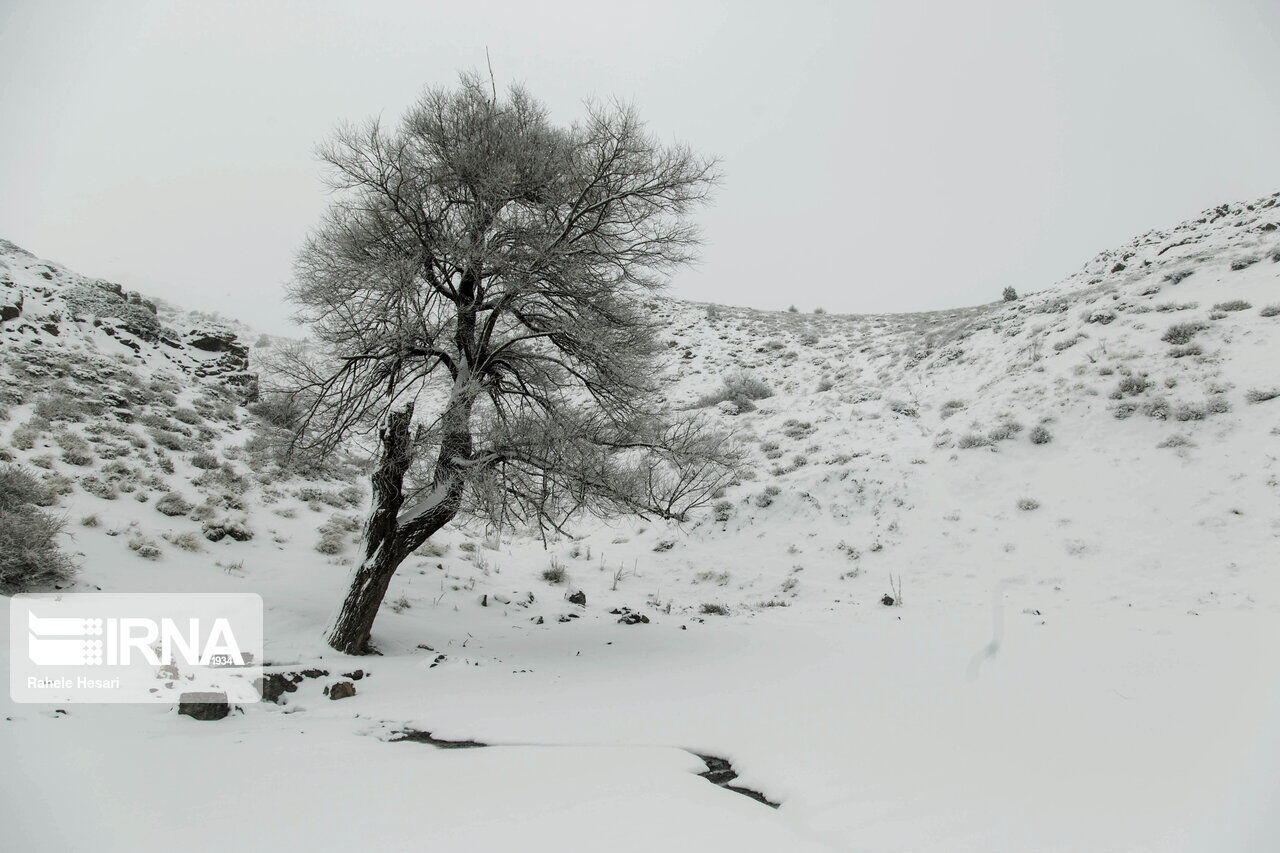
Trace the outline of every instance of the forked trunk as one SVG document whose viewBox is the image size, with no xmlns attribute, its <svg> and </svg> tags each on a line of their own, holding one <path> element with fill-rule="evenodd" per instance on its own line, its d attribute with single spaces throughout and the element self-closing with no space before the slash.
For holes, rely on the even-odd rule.
<svg viewBox="0 0 1280 853">
<path fill-rule="evenodd" d="M 397 519 L 403 500 L 403 479 L 411 461 L 410 427 L 413 411 L 413 404 L 392 412 L 379 434 L 382 451 L 378 466 L 372 475 L 372 509 L 364 531 L 364 558 L 355 573 L 349 590 L 328 639 L 330 647 L 349 654 L 365 654 L 374 621 L 391 579 L 403 558 L 397 547 Z"/>
<path fill-rule="evenodd" d="M 457 515 L 461 502 L 464 480 L 458 461 L 467 458 L 471 453 L 470 403 L 464 401 L 451 404 L 443 419 L 445 428 L 431 493 L 402 513 L 404 477 L 412 461 L 412 441 L 410 435 L 413 405 L 409 404 L 389 414 L 387 424 L 380 430 L 381 458 L 371 478 L 373 497 L 372 508 L 363 537 L 364 557 L 354 574 L 350 588 L 328 637 L 329 646 L 341 652 L 357 655 L 370 653 L 369 641 L 374 622 L 393 576 L 405 558 Z"/>
</svg>

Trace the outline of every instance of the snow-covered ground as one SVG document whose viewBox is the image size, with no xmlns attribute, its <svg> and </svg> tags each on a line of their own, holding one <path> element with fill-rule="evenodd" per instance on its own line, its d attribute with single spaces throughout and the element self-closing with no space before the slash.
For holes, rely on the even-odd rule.
<svg viewBox="0 0 1280 853">
<path fill-rule="evenodd" d="M 668 403 L 686 408 L 743 370 L 774 392 L 746 412 L 727 402 L 706 411 L 747 446 L 752 466 L 721 504 L 682 525 L 583 521 L 573 539 L 451 528 L 400 569 L 374 631 L 380 656 L 347 659 L 324 646 L 322 629 L 342 597 L 355 550 L 350 519 L 361 514 L 359 480 L 280 478 L 243 447 L 256 432 L 253 415 L 209 391 L 227 372 L 206 368 L 207 351 L 153 341 L 131 346 L 65 307 L 65 289 L 85 283 L 73 274 L 15 252 L 4 254 L 6 291 L 26 293 L 22 316 L 2 325 L 8 395 L 0 441 L 12 456 L 62 485 L 68 550 L 83 555 L 75 590 L 259 592 L 266 602 L 266 661 L 281 670 L 326 669 L 278 705 L 261 702 L 218 722 L 196 722 L 161 706 L 3 705 L 1 809 L 7 849 L 303 849 L 333 844 L 364 849 L 497 850 L 1274 850 L 1280 839 L 1280 395 L 1280 310 L 1280 206 L 1274 197 L 1221 208 L 1092 259 L 1079 274 L 1015 301 L 915 316 L 800 315 L 655 300 L 669 331 Z M 41 400 L 99 386 L 136 394 L 130 423 L 90 417 L 31 425 Z M 781 804 L 777 810 L 702 779 L 699 754 L 729 758 L 741 784 Z M 451 750 L 394 738 L 407 729 L 492 746 Z M 358 666 L 355 696 L 333 702 L 321 690 Z M 153 508 L 167 489 L 195 508 L 171 517 Z M 244 526 L 253 538 L 205 540 L 209 526 Z M 648 622 L 621 624 L 621 608 L 644 614 Z M 317 552 L 322 524 L 338 547 Z M 205 339 L 184 328 L 176 343 Z M 59 335 L 41 329 L 56 312 Z"/>
</svg>

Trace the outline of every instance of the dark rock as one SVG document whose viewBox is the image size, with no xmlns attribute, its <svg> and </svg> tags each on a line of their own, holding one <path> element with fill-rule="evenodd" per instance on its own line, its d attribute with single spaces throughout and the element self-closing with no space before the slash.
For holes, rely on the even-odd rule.
<svg viewBox="0 0 1280 853">
<path fill-rule="evenodd" d="M 243 345 L 237 344 L 235 334 L 230 332 L 193 330 L 188 335 L 188 345 L 197 349 L 210 352 L 239 352 L 247 358 L 247 350 Z"/>
<path fill-rule="evenodd" d="M 343 674 L 344 677 L 352 680 L 353 681 L 359 681 L 365 677 L 365 672 L 361 669 L 357 669 L 352 672 Z"/>
<path fill-rule="evenodd" d="M 24 302 L 24 298 L 19 294 L 16 302 L 12 302 L 8 304 L 0 304 L 0 323 L 6 322 L 17 318 L 21 313 Z"/>
<path fill-rule="evenodd" d="M 350 697 L 356 695 L 356 689 L 354 684 L 349 681 L 341 681 L 325 688 L 325 692 L 331 700 L 336 700 Z"/>
<path fill-rule="evenodd" d="M 298 688 L 295 683 L 288 678 L 286 674 L 272 673 L 257 679 L 255 685 L 262 698 L 262 700 L 277 703 L 284 693 L 296 692 Z"/>
<path fill-rule="evenodd" d="M 226 717 L 230 712 L 230 706 L 225 692 L 187 692 L 180 694 L 178 713 L 203 721 L 215 721 Z"/>
<path fill-rule="evenodd" d="M 48 322 L 41 325 L 41 329 L 50 334 L 56 336 L 60 335 L 60 328 L 55 322 Z"/>
<path fill-rule="evenodd" d="M 895 604 L 895 600 L 893 596 L 889 594 L 885 594 L 881 599 L 881 603 L 885 606 L 892 606 Z"/>
<path fill-rule="evenodd" d="M 648 624 L 650 621 L 646 615 L 634 612 L 626 612 L 618 619 L 618 623 L 627 625 L 640 624 Z"/>
<path fill-rule="evenodd" d="M 1110 271 L 1112 273 L 1117 273 L 1122 271 L 1126 269 L 1126 265 L 1122 262 L 1117 262 Z"/>
<path fill-rule="evenodd" d="M 581 606 L 585 606 L 587 602 L 586 593 L 580 590 L 569 595 L 568 598 L 569 603 Z"/>
<path fill-rule="evenodd" d="M 328 676 L 330 672 L 320 669 L 313 668 L 302 670 L 300 674 L 304 677 L 313 679 Z"/>
<path fill-rule="evenodd" d="M 699 758 L 703 760 L 708 769 L 698 775 L 718 786 L 753 799 L 772 808 L 778 809 L 781 804 L 770 800 L 758 791 L 731 784 L 739 776 L 728 760 L 718 757 L 694 753 Z"/>
</svg>

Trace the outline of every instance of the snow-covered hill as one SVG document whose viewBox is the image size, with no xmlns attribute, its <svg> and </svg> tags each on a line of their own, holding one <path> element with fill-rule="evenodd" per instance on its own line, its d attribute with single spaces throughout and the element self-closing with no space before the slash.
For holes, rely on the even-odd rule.
<svg viewBox="0 0 1280 853">
<path fill-rule="evenodd" d="M 104 834 L 119 846 L 150 848 L 172 840 L 210 850 L 245 827 L 279 827 L 291 846 L 342 844 L 400 849 L 865 849 L 869 850 L 1260 849 L 1280 839 L 1280 672 L 1268 653 L 1280 636 L 1280 193 L 1248 204 L 1226 205 L 1093 258 L 1073 277 L 1015 300 L 953 311 L 880 316 L 780 313 L 654 299 L 650 307 L 667 325 L 666 401 L 675 408 L 701 407 L 748 448 L 750 468 L 714 507 L 683 525 L 583 521 L 570 539 L 461 528 L 447 530 L 401 568 L 374 631 L 381 657 L 347 660 L 324 647 L 322 629 L 344 592 L 367 490 L 353 464 L 308 477 L 274 463 L 270 413 L 252 405 L 256 364 L 248 328 L 218 329 L 0 243 L 2 452 L 54 485 L 81 568 L 73 589 L 255 591 L 266 599 L 268 664 L 330 674 L 213 725 L 150 708 L 6 706 L 0 744 L 28 776 L 5 779 L 5 820 L 33 850 L 83 845 Z M 697 778 L 703 763 L 685 750 L 731 758 L 743 784 L 783 804 L 777 811 Z M 206 782 L 198 837 L 166 765 L 177 755 Z M 508 746 L 461 752 L 387 740 L 407 728 Z M 49 758 L 69 749 L 103 755 L 90 778 L 69 782 Z M 321 689 L 358 665 L 368 673 L 353 697 L 331 702 Z M 125 773 L 110 802 L 100 802 L 105 777 Z M 92 819 L 60 823 L 60 811 L 90 807 Z"/>
</svg>

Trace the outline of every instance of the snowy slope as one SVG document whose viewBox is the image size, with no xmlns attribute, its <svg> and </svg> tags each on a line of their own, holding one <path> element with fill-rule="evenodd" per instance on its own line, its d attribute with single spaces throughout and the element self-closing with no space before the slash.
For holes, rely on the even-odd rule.
<svg viewBox="0 0 1280 853">
<path fill-rule="evenodd" d="M 328 670 L 277 705 L 263 704 L 211 725 L 152 708 L 6 706 L 0 751 L 28 775 L 5 778 L 4 821 L 26 849 L 160 847 L 176 839 L 195 849 L 343 844 L 401 849 L 525 849 L 1252 850 L 1280 844 L 1280 671 L 1269 651 L 1280 637 L 1280 395 L 1280 291 L 1280 195 L 1228 206 L 1093 258 L 1077 275 L 1014 301 L 930 314 L 875 316 L 802 315 L 654 300 L 669 337 L 666 399 L 688 408 L 743 371 L 773 390 L 746 412 L 729 402 L 705 409 L 749 448 L 751 467 L 716 507 L 682 525 L 583 521 L 572 541 L 464 528 L 447 531 L 400 570 L 374 632 L 381 657 L 348 660 L 324 647 L 321 630 L 343 593 L 365 490 L 351 466 L 316 480 L 261 464 L 260 422 L 241 405 L 253 367 L 209 344 L 207 331 L 159 312 L 160 333 L 76 306 L 87 280 L 5 245 L 1 303 L 23 305 L 2 327 L 6 383 L 0 437 L 12 458 L 40 467 L 65 490 L 69 549 L 83 555 L 76 589 L 252 591 L 266 599 L 268 663 Z M 778 811 L 703 781 L 695 752 L 731 758 L 742 784 L 782 803 Z M 462 751 L 389 741 L 406 728 L 502 746 Z M 195 766 L 208 807 L 193 815 L 172 776 Z M 357 666 L 368 672 L 351 699 L 328 701 L 321 688 Z M 76 399 L 88 387 L 126 398 L 130 409 Z M 192 507 L 172 517 L 154 509 L 166 490 Z M 39 419 L 80 405 L 90 416 Z M 204 532 L 218 527 L 238 533 L 210 542 Z M 541 577 L 551 566 L 564 568 L 563 583 Z M 622 625 L 625 607 L 650 621 Z"/>
</svg>

